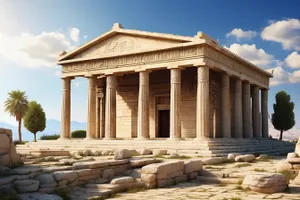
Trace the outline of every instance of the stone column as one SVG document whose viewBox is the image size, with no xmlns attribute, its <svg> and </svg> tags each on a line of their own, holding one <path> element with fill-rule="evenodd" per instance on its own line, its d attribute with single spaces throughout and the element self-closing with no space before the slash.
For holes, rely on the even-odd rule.
<svg viewBox="0 0 300 200">
<path fill-rule="evenodd" d="M 221 86 L 222 87 L 221 92 L 221 133 L 223 138 L 231 138 L 231 121 L 230 102 L 230 78 L 228 74 L 227 73 L 223 73 L 222 75 Z"/>
<path fill-rule="evenodd" d="M 94 137 L 98 138 L 102 138 L 105 136 L 101 133 L 103 132 L 104 133 L 103 127 L 103 123 L 104 117 L 102 117 L 104 110 L 103 106 L 104 107 L 103 103 L 104 103 L 103 99 L 104 97 L 104 87 L 105 85 L 104 80 L 102 77 L 101 79 L 97 79 L 96 100 L 96 136 Z"/>
<path fill-rule="evenodd" d="M 103 87 L 102 90 L 101 90 L 99 99 L 100 103 L 100 138 L 104 138 L 105 136 L 105 92 Z"/>
<path fill-rule="evenodd" d="M 99 88 L 97 88 L 96 93 L 96 133 L 95 138 L 100 138 L 100 103 L 99 92 Z"/>
<path fill-rule="evenodd" d="M 209 137 L 209 85 L 209 67 L 207 66 L 201 66 L 197 68 L 197 87 L 196 108 L 196 139 L 200 139 L 204 137 Z"/>
<path fill-rule="evenodd" d="M 171 68 L 170 93 L 170 139 L 181 139 L 181 114 L 180 109 L 181 111 L 181 69 L 176 68 L 172 69 Z"/>
<path fill-rule="evenodd" d="M 242 138 L 243 136 L 243 130 L 242 105 L 242 84 L 241 80 L 237 78 L 234 82 L 234 96 L 233 117 L 234 122 L 233 123 L 233 127 L 234 137 L 237 138 Z"/>
<path fill-rule="evenodd" d="M 138 112 L 137 131 L 137 138 L 140 139 L 145 139 L 149 138 L 149 72 L 145 71 L 141 71 L 143 72 L 139 72 L 139 87 L 138 106 Z"/>
<path fill-rule="evenodd" d="M 61 134 L 60 139 L 69 139 L 70 137 L 70 130 L 71 112 L 71 78 L 69 77 L 67 77 L 62 79 L 62 101 L 61 120 Z"/>
<path fill-rule="evenodd" d="M 108 75 L 106 81 L 106 91 L 105 110 L 105 138 L 103 139 L 115 139 L 116 137 L 116 93 L 117 77 L 113 75 Z"/>
<path fill-rule="evenodd" d="M 266 89 L 262 89 L 261 92 L 261 103 L 262 119 L 262 137 L 267 138 L 269 137 L 268 130 L 268 90 Z"/>
<path fill-rule="evenodd" d="M 252 138 L 253 136 L 251 132 L 251 96 L 251 90 L 250 83 L 248 82 L 244 82 L 243 85 L 243 130 L 244 138 Z"/>
<path fill-rule="evenodd" d="M 88 77 L 88 111 L 87 128 L 87 132 L 86 139 L 91 139 L 95 138 L 96 132 L 96 77 Z"/>
<path fill-rule="evenodd" d="M 254 86 L 253 88 L 252 101 L 252 114 L 253 132 L 253 136 L 256 137 L 260 137 L 260 119 L 259 102 L 259 90 L 258 86 Z"/>
</svg>

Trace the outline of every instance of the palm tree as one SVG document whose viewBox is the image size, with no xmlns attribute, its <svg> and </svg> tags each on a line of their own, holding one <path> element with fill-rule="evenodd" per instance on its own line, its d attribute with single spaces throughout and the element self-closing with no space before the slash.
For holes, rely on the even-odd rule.
<svg viewBox="0 0 300 200">
<path fill-rule="evenodd" d="M 18 125 L 19 142 L 20 141 L 22 141 L 21 129 L 22 119 L 25 115 L 28 109 L 28 102 L 26 93 L 19 90 L 15 90 L 8 93 L 9 97 L 7 99 L 4 104 L 5 110 L 7 112 L 12 116 L 15 117 L 19 124 Z"/>
</svg>

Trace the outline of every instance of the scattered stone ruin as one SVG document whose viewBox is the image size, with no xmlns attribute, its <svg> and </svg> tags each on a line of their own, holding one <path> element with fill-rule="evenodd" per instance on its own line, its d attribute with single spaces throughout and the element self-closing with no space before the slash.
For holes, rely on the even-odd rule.
<svg viewBox="0 0 300 200">
<path fill-rule="evenodd" d="M 23 163 L 20 157 L 17 153 L 16 150 L 12 137 L 12 132 L 10 129 L 6 129 L 0 128 L 0 166 L 11 167 L 15 167 L 23 164 Z"/>
</svg>

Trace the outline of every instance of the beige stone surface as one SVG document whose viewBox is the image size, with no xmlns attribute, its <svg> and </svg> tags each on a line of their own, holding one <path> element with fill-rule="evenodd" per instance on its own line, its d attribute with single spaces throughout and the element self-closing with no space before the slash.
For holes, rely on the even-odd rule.
<svg viewBox="0 0 300 200">
<path fill-rule="evenodd" d="M 23 163 L 19 155 L 16 151 L 16 148 L 12 139 L 11 130 L 7 129 L 0 129 L 0 166 L 7 167 L 14 167 L 22 165 Z"/>
<path fill-rule="evenodd" d="M 116 151 L 115 150 L 114 159 L 115 160 L 119 160 L 128 159 L 132 157 L 132 152 L 130 150 L 126 149 L 120 149 Z"/>
<path fill-rule="evenodd" d="M 242 184 L 243 188 L 247 189 L 248 188 L 256 192 L 272 194 L 273 193 L 282 192 L 288 187 L 289 181 L 287 177 L 281 174 L 263 173 L 261 174 L 253 174 L 247 175 L 244 179 Z"/>
</svg>

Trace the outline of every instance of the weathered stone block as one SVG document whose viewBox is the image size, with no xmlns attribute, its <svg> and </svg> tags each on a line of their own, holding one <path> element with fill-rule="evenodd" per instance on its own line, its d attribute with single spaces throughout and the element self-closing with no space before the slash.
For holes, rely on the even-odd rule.
<svg viewBox="0 0 300 200">
<path fill-rule="evenodd" d="M 57 182 L 55 180 L 53 176 L 53 174 L 42 174 L 38 176 L 35 179 L 39 181 L 40 183 L 40 187 L 43 188 L 50 188 L 55 187 L 57 186 Z"/>
<path fill-rule="evenodd" d="M 78 179 L 78 175 L 77 172 L 73 171 L 60 171 L 52 173 L 54 174 L 54 177 L 57 182 L 58 181 L 64 180 L 68 180 L 69 183 L 73 182 Z"/>
<path fill-rule="evenodd" d="M 114 158 L 114 160 L 119 160 L 128 159 L 132 157 L 132 152 L 130 150 L 126 149 L 123 149 L 115 151 Z"/>
<path fill-rule="evenodd" d="M 150 182 L 155 182 L 156 180 L 156 175 L 154 174 L 141 174 L 141 179 L 142 181 L 147 183 Z"/>
<path fill-rule="evenodd" d="M 28 180 L 23 180 L 15 181 L 14 183 L 18 192 L 22 193 L 27 192 L 34 192 L 38 190 L 39 188 L 39 182 L 38 180 L 34 180 L 30 179 Z"/>
<path fill-rule="evenodd" d="M 177 177 L 175 177 L 175 180 L 176 184 L 184 182 L 187 182 L 188 178 L 186 174 L 182 175 Z"/>
<path fill-rule="evenodd" d="M 103 171 L 102 177 L 105 179 L 112 179 L 114 177 L 115 173 L 116 172 L 112 169 L 107 169 Z"/>
<path fill-rule="evenodd" d="M 193 160 L 187 161 L 184 163 L 184 173 L 186 174 L 192 172 L 199 171 L 203 169 L 203 164 L 202 160 L 198 159 L 197 160 Z"/>
<path fill-rule="evenodd" d="M 116 178 L 111 181 L 111 184 L 126 184 L 124 185 L 129 184 L 134 182 L 134 179 L 131 177 L 122 177 L 120 178 Z"/>
<path fill-rule="evenodd" d="M 247 175 L 244 179 L 242 185 L 242 187 L 246 189 L 248 188 L 256 192 L 272 194 L 271 193 L 281 192 L 285 190 L 288 187 L 289 181 L 287 177 L 281 174 L 264 173 L 262 174 L 257 174 Z"/>
</svg>

